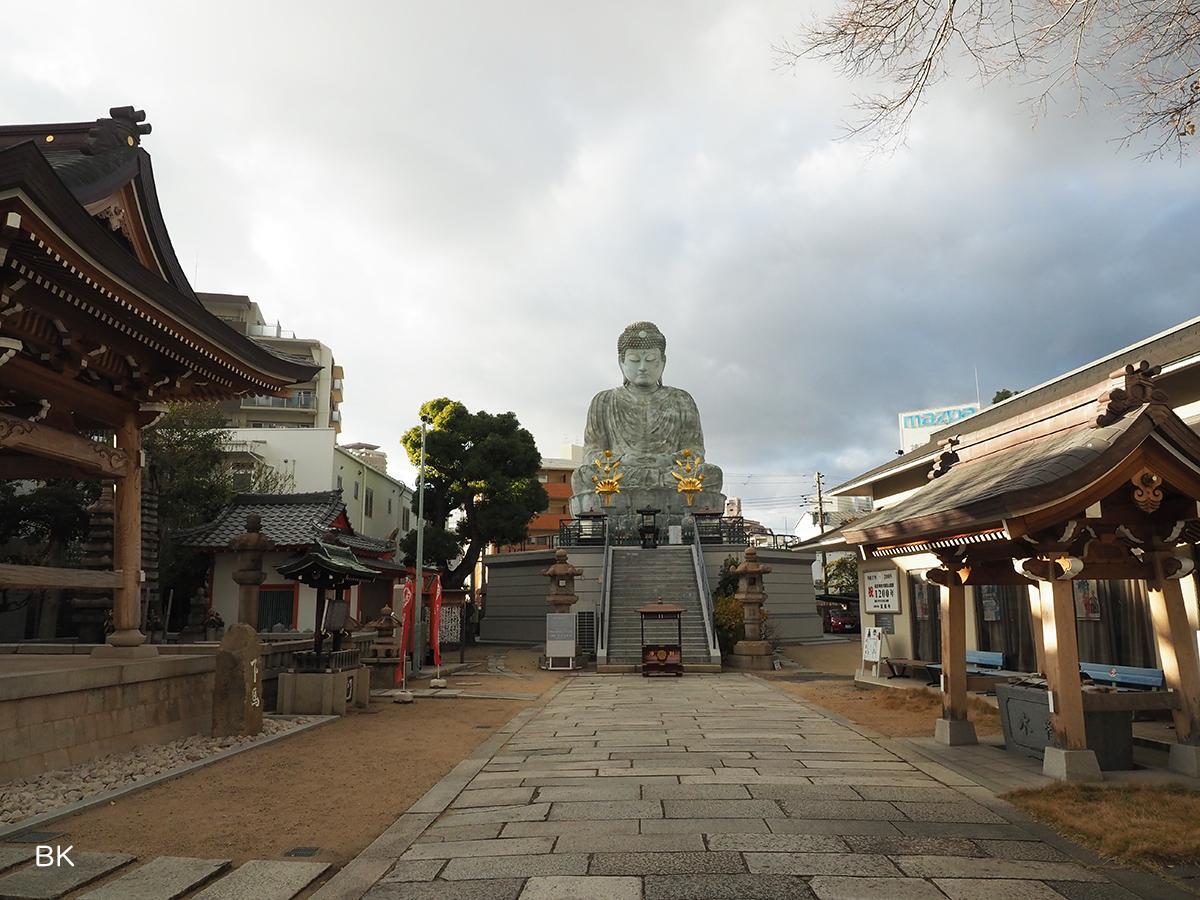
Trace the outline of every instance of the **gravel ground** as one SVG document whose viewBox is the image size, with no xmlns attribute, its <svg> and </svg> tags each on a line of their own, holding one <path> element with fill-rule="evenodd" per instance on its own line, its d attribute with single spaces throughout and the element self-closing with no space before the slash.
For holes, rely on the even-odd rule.
<svg viewBox="0 0 1200 900">
<path fill-rule="evenodd" d="M 215 738 L 196 735 L 166 744 L 140 747 L 130 752 L 102 757 L 69 769 L 49 772 L 0 784 L 0 824 L 12 824 L 74 802 L 197 762 L 233 747 L 247 745 L 297 728 L 312 721 L 313 717 L 266 718 L 261 735 Z"/>
</svg>

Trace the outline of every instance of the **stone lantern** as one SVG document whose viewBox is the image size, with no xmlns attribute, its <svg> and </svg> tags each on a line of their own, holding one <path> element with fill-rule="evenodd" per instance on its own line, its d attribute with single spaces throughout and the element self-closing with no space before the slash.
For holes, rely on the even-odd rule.
<svg viewBox="0 0 1200 900">
<path fill-rule="evenodd" d="M 761 670 L 770 669 L 773 653 L 770 643 L 762 639 L 761 623 L 762 619 L 762 606 L 767 597 L 763 584 L 763 576 L 771 572 L 771 567 L 758 562 L 756 547 L 750 546 L 745 550 L 744 561 L 734 570 L 738 577 L 738 589 L 734 597 L 743 605 L 744 639 L 736 643 L 729 663 L 735 668 Z"/>
<path fill-rule="evenodd" d="M 263 568 L 263 555 L 275 548 L 276 544 L 270 537 L 261 532 L 261 517 L 254 512 L 246 517 L 246 532 L 231 541 L 230 546 L 237 554 L 237 568 L 233 573 L 232 578 L 239 586 L 239 622 L 247 624 L 256 631 L 258 630 L 258 590 L 267 578 Z"/>
<path fill-rule="evenodd" d="M 550 589 L 546 599 L 556 613 L 568 612 L 578 599 L 575 593 L 575 577 L 583 575 L 582 571 L 569 563 L 567 551 L 560 548 L 555 552 L 555 563 L 543 570 L 542 574 L 550 579 Z"/>
</svg>

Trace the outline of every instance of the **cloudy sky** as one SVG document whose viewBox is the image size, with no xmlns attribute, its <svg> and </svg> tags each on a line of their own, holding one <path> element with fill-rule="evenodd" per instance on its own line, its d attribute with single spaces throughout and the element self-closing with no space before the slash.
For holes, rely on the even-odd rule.
<svg viewBox="0 0 1200 900">
<path fill-rule="evenodd" d="M 897 411 L 974 399 L 976 367 L 985 401 L 997 387 L 1026 387 L 1195 315 L 1196 222 L 1200 192 L 1193 164 L 1147 163 L 1118 145 L 1122 123 L 1098 103 L 1083 115 L 1032 119 L 1020 85 L 941 84 L 919 115 L 905 148 L 886 156 L 840 137 L 856 88 L 818 61 L 781 74 L 769 48 L 812 16 L 812 3 L 344 2 L 71 3 L 63 0 L 10 11 L 0 71 L 0 122 L 84 121 L 125 103 L 146 109 L 155 132 L 146 140 L 175 247 L 199 290 L 250 294 L 272 319 L 332 346 L 347 378 L 343 439 L 378 442 L 399 461 L 398 438 L 425 399 L 449 395 L 475 409 L 514 410 L 548 456 L 581 435 L 588 400 L 619 381 L 614 340 L 628 321 L 651 318 L 669 337 L 666 382 L 692 391 L 702 412 L 709 458 L 727 471 L 726 493 L 749 499 L 747 512 L 780 529 L 820 469 L 831 484 L 885 460 L 897 447 Z"/>
</svg>

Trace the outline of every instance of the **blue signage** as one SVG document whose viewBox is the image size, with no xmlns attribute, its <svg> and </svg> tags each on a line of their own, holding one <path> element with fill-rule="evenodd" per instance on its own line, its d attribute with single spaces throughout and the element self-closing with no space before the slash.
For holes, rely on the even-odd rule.
<svg viewBox="0 0 1200 900">
<path fill-rule="evenodd" d="M 903 427 L 907 429 L 929 428 L 931 427 L 938 428 L 952 424 L 979 412 L 979 407 L 975 405 L 925 411 L 903 415 Z"/>
</svg>

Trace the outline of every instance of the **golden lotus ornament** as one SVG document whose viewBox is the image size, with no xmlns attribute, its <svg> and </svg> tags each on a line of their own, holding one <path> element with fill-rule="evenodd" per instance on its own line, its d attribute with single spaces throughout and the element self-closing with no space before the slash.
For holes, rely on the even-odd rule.
<svg viewBox="0 0 1200 900">
<path fill-rule="evenodd" d="M 614 495 L 621 492 L 620 481 L 624 477 L 624 473 L 620 471 L 621 459 L 614 456 L 612 450 L 604 450 L 602 458 L 595 458 L 594 463 L 598 474 L 591 477 L 595 487 L 595 493 L 600 496 L 602 504 L 606 508 L 611 507 Z"/>
<path fill-rule="evenodd" d="M 684 495 L 688 507 L 693 506 L 694 496 L 704 490 L 704 475 L 699 472 L 703 461 L 702 457 L 694 454 L 690 449 L 685 449 L 675 461 L 675 469 L 670 472 L 677 483 L 677 492 Z"/>
</svg>

